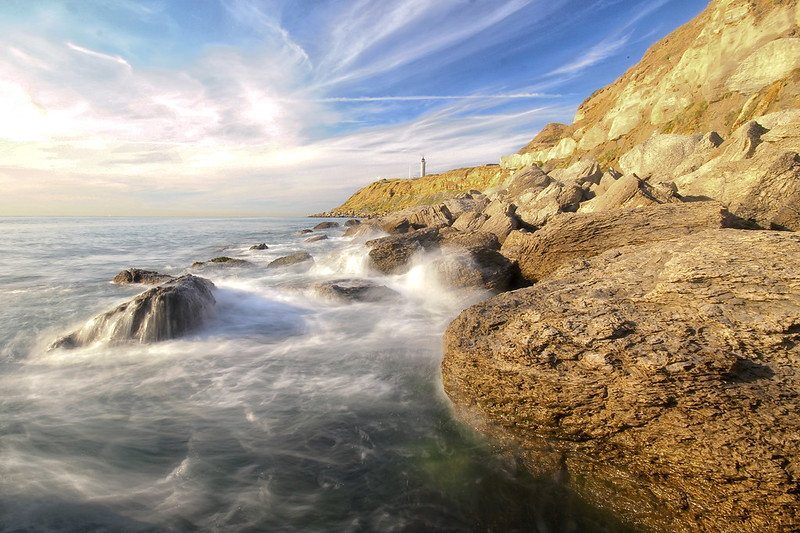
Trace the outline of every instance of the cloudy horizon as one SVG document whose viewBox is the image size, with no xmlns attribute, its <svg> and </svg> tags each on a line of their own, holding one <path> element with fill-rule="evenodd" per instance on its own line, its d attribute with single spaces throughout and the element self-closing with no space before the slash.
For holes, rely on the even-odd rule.
<svg viewBox="0 0 800 533">
<path fill-rule="evenodd" d="M 547 122 L 571 122 L 578 105 L 593 91 L 612 82 L 639 59 L 650 45 L 699 13 L 707 2 L 695 0 L 626 1 L 528 0 L 294 0 L 86 0 L 6 0 L 0 4 L 0 85 L 1 215 L 303 215 L 335 208 L 360 188 L 380 178 L 403 178 L 418 171 L 420 155 L 425 155 L 430 173 L 493 162 L 525 145 Z"/>
</svg>

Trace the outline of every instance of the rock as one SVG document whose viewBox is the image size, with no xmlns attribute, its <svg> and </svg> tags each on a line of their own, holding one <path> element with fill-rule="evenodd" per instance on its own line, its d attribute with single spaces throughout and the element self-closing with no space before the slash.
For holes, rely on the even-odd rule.
<svg viewBox="0 0 800 533">
<path fill-rule="evenodd" d="M 267 266 L 267 268 L 277 268 L 295 266 L 300 266 L 310 268 L 314 261 L 313 257 L 308 252 L 300 252 L 278 258 L 270 262 Z"/>
<path fill-rule="evenodd" d="M 325 235 L 320 235 L 306 239 L 305 240 L 304 242 L 308 243 L 319 242 L 317 241 L 327 240 L 329 236 Z"/>
<path fill-rule="evenodd" d="M 641 179 L 646 180 L 671 179 L 673 170 L 684 162 L 694 151 L 703 138 L 701 134 L 688 135 L 668 134 L 663 134 L 652 136 L 642 143 L 635 146 L 618 160 L 623 174 L 634 174 Z"/>
<path fill-rule="evenodd" d="M 736 226 L 737 222 L 720 203 L 712 202 L 694 202 L 590 213 L 562 214 L 550 221 L 545 227 L 534 233 L 516 231 L 511 233 L 503 244 L 501 252 L 519 266 L 522 277 L 530 283 L 543 279 L 569 260 L 590 257 L 611 249 L 623 246 L 656 242 L 717 228 Z"/>
<path fill-rule="evenodd" d="M 461 231 L 470 232 L 478 231 L 495 234 L 501 243 L 502 243 L 510 232 L 519 228 L 519 222 L 515 214 L 516 207 L 500 200 L 494 200 L 486 206 L 481 213 L 464 212 L 453 222 L 452 227 Z"/>
<path fill-rule="evenodd" d="M 361 224 L 361 220 L 355 219 L 349 219 L 344 222 L 344 226 L 346 227 L 350 227 L 357 226 Z"/>
<path fill-rule="evenodd" d="M 312 286 L 312 290 L 321 296 L 331 299 L 364 302 L 372 302 L 397 300 L 401 298 L 399 293 L 383 285 L 380 285 L 371 281 L 362 279 L 342 279 L 319 283 Z"/>
<path fill-rule="evenodd" d="M 221 256 L 219 257 L 213 258 L 207 261 L 203 262 L 196 261 L 191 266 L 196 267 L 210 265 L 243 266 L 246 266 L 252 264 L 245 260 L 241 259 L 233 258 L 226 256 Z"/>
<path fill-rule="evenodd" d="M 197 328 L 209 314 L 216 302 L 212 293 L 213 283 L 206 279 L 190 275 L 184 275 L 150 289 L 130 301 L 94 318 L 82 328 L 55 341 L 50 348 L 74 348 L 89 345 L 98 342 L 106 342 L 112 344 L 128 341 L 147 343 L 177 338 Z"/>
<path fill-rule="evenodd" d="M 422 250 L 429 250 L 438 248 L 439 228 L 426 228 L 409 233 L 394 235 L 373 240 L 367 241 L 366 245 L 371 248 L 369 254 L 371 265 L 374 269 L 386 274 L 401 273 L 408 268 L 408 263 L 413 255 Z"/>
<path fill-rule="evenodd" d="M 454 221 L 464 213 L 477 213 L 482 211 L 489 205 L 489 201 L 484 195 L 474 195 L 478 197 L 469 196 L 469 198 L 455 198 L 444 201 L 444 206 L 450 214 L 450 218 Z"/>
<path fill-rule="evenodd" d="M 603 194 L 581 204 L 577 212 L 586 213 L 614 210 L 622 208 L 642 207 L 668 203 L 682 202 L 676 195 L 675 190 L 672 184 L 651 184 L 644 181 L 632 174 L 627 174 L 614 181 Z"/>
<path fill-rule="evenodd" d="M 615 169 L 611 168 L 603 174 L 598 183 L 592 190 L 597 197 L 605 193 L 621 176 Z"/>
<path fill-rule="evenodd" d="M 800 230 L 800 156 L 797 151 L 800 146 L 800 120 L 777 125 L 771 130 L 767 130 L 756 121 L 745 124 L 720 147 L 722 154 L 691 173 L 678 177 L 675 181 L 680 195 L 690 198 L 715 199 L 726 205 L 731 213 L 764 228 Z"/>
<path fill-rule="evenodd" d="M 337 222 L 331 221 L 325 221 L 327 222 L 322 222 L 313 227 L 314 230 L 327 229 L 335 228 L 340 226 L 341 225 Z"/>
<path fill-rule="evenodd" d="M 248 249 L 253 250 L 266 250 L 269 248 L 268 247 L 265 243 L 261 243 L 259 244 L 253 245 Z"/>
<path fill-rule="evenodd" d="M 370 238 L 376 237 L 384 232 L 378 226 L 377 220 L 368 220 L 357 225 L 348 227 L 343 236 L 347 237 Z"/>
<path fill-rule="evenodd" d="M 552 171 L 548 174 L 553 178 L 562 183 L 566 183 L 575 182 L 581 185 L 585 183 L 598 183 L 603 175 L 603 171 L 594 158 L 587 158 L 573 164 L 565 169 L 557 171 Z"/>
<path fill-rule="evenodd" d="M 303 229 L 297 232 L 299 233 L 297 234 L 302 235 L 311 233 L 314 231 L 311 229 Z"/>
<path fill-rule="evenodd" d="M 617 514 L 641 531 L 795 531 L 800 523 L 800 363 L 800 237 L 791 233 L 723 229 L 699 232 L 668 240 L 611 250 L 590 259 L 573 261 L 532 287 L 496 296 L 464 311 L 446 330 L 442 368 L 444 388 L 462 419 L 520 450 L 526 465 L 537 475 L 559 477 L 590 501 Z M 649 210 L 679 210 L 685 207 L 669 205 Z"/>
<path fill-rule="evenodd" d="M 159 273 L 154 271 L 150 271 L 134 268 L 122 271 L 113 278 L 114 283 L 127 284 L 137 283 L 150 284 L 159 284 L 174 278 L 173 276 Z"/>
<path fill-rule="evenodd" d="M 437 271 L 440 283 L 453 288 L 483 288 L 496 291 L 504 291 L 510 289 L 517 277 L 517 268 L 509 259 L 499 253 L 500 243 L 496 235 L 490 233 L 480 232 L 467 233 L 458 231 L 444 231 L 440 232 L 440 245 L 443 255 L 433 263 Z"/>
</svg>

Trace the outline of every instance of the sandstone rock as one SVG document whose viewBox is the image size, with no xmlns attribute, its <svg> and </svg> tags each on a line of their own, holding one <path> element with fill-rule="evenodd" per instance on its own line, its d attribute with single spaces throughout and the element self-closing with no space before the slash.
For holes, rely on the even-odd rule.
<svg viewBox="0 0 800 533">
<path fill-rule="evenodd" d="M 499 295 L 464 311 L 447 329 L 442 367 L 444 387 L 462 418 L 499 439 L 518 444 L 529 468 L 539 475 L 558 476 L 591 501 L 618 514 L 636 528 L 648 531 L 795 531 L 800 525 L 800 412 L 795 407 L 800 401 L 800 238 L 793 233 L 729 230 L 699 232 L 665 241 L 615 249 L 590 259 L 573 261 L 533 287 Z M 650 210 L 674 210 L 685 206 L 664 206 Z"/>
<path fill-rule="evenodd" d="M 159 273 L 154 271 L 150 271 L 134 268 L 122 271 L 113 278 L 114 283 L 127 284 L 135 283 L 152 284 L 159 284 L 174 278 L 173 276 Z"/>
<path fill-rule="evenodd" d="M 439 228 L 426 228 L 409 233 L 393 235 L 373 240 L 367 241 L 366 245 L 371 248 L 369 254 L 371 266 L 375 269 L 386 274 L 400 273 L 407 269 L 409 261 L 414 254 L 422 250 L 429 250 L 438 248 Z"/>
<path fill-rule="evenodd" d="M 328 239 L 328 235 L 318 235 L 318 236 L 307 238 L 304 242 L 308 243 L 312 243 L 317 242 Z"/>
<path fill-rule="evenodd" d="M 499 253 L 500 243 L 496 235 L 483 232 L 442 231 L 440 235 L 440 246 L 443 253 L 442 257 L 436 260 L 434 265 L 438 272 L 440 282 L 447 286 L 457 288 L 469 288 L 482 287 L 490 290 L 503 291 L 511 287 L 515 280 L 517 269 L 508 258 Z"/>
<path fill-rule="evenodd" d="M 709 132 L 703 136 L 699 143 L 695 147 L 693 152 L 681 163 L 672 169 L 671 173 L 672 179 L 679 176 L 692 172 L 706 163 L 718 154 L 717 148 L 725 142 L 717 132 Z"/>
<path fill-rule="evenodd" d="M 340 226 L 341 225 L 337 222 L 333 221 L 325 221 L 327 222 L 322 222 L 313 227 L 314 230 L 327 229 L 335 228 Z"/>
<path fill-rule="evenodd" d="M 313 286 L 312 290 L 321 296 L 330 299 L 363 302 L 372 302 L 398 300 L 401 297 L 399 293 L 383 285 L 380 285 L 371 281 L 362 279 L 341 279 L 318 283 Z"/>
<path fill-rule="evenodd" d="M 113 344 L 128 341 L 147 343 L 171 339 L 181 336 L 198 327 L 209 314 L 216 302 L 212 293 L 213 283 L 203 278 L 190 275 L 185 275 L 166 282 L 139 295 L 134 299 L 92 319 L 82 328 L 55 341 L 50 348 L 74 348 L 89 345 L 98 342 L 105 342 Z"/>
<path fill-rule="evenodd" d="M 685 161 L 693 152 L 703 138 L 702 134 L 687 135 L 664 134 L 652 136 L 642 143 L 634 147 L 619 159 L 619 166 L 624 174 L 636 174 L 640 179 L 647 180 L 651 178 L 658 179 L 670 179 L 674 169 Z"/>
<path fill-rule="evenodd" d="M 502 245 L 501 253 L 518 264 L 522 277 L 532 283 L 545 278 L 566 262 L 573 259 L 590 257 L 616 247 L 661 241 L 711 229 L 734 226 L 736 222 L 721 204 L 713 202 L 694 202 L 590 213 L 564 214 L 554 218 L 543 228 L 534 233 L 516 231 L 511 233 Z"/>
<path fill-rule="evenodd" d="M 361 220 L 355 219 L 349 219 L 344 222 L 344 226 L 347 227 L 357 226 L 361 224 Z"/>
<path fill-rule="evenodd" d="M 467 212 L 463 213 L 453 222 L 452 227 L 461 231 L 468 232 L 473 232 L 477 231 L 494 234 L 499 240 L 502 243 L 510 232 L 519 227 L 519 223 L 515 213 L 515 206 L 499 200 L 492 200 L 481 213 L 477 213 Z"/>
<path fill-rule="evenodd" d="M 558 171 L 553 171 L 548 174 L 559 182 L 565 183 L 576 182 L 579 184 L 590 183 L 598 183 L 603 175 L 603 172 L 595 159 L 591 158 L 587 158 L 573 164 L 565 169 Z"/>
<path fill-rule="evenodd" d="M 604 173 L 600 179 L 597 185 L 592 190 L 597 197 L 603 194 L 617 181 L 621 176 L 615 169 L 611 168 Z"/>
<path fill-rule="evenodd" d="M 300 252 L 278 258 L 270 262 L 267 266 L 267 268 L 275 268 L 299 266 L 305 268 L 310 268 L 314 261 L 313 257 L 307 252 Z"/>
<path fill-rule="evenodd" d="M 676 178 L 679 195 L 690 198 L 715 199 L 728 206 L 730 212 L 761 227 L 800 230 L 800 157 L 797 152 L 800 145 L 800 121 L 783 123 L 768 131 L 754 120 L 744 125 L 720 147 L 724 152 L 693 172 Z"/>
<path fill-rule="evenodd" d="M 581 204 L 577 211 L 584 213 L 589 213 L 626 208 L 650 206 L 665 203 L 673 203 L 682 201 L 674 195 L 676 190 L 669 184 L 651 184 L 639 179 L 636 175 L 628 174 L 614 181 L 603 194 Z"/>
</svg>

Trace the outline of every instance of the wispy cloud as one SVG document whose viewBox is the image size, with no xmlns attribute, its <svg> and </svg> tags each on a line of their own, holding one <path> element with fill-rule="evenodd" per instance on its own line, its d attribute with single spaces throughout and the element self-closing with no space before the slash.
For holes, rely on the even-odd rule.
<svg viewBox="0 0 800 533">
<path fill-rule="evenodd" d="M 71 49 L 90 56 L 114 62 L 122 65 L 128 68 L 132 68 L 129 62 L 119 55 L 113 55 L 105 54 L 76 45 L 67 41 L 66 45 Z"/>
<path fill-rule="evenodd" d="M 593 46 L 581 56 L 575 60 L 549 73 L 549 75 L 572 74 L 592 66 L 619 52 L 629 42 L 629 36 L 626 35 L 618 38 L 606 40 L 599 43 Z"/>
</svg>

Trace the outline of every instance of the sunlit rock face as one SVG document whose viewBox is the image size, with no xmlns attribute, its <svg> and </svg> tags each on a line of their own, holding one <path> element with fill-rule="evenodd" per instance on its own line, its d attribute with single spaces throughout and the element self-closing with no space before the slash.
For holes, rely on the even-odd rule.
<svg viewBox="0 0 800 533">
<path fill-rule="evenodd" d="M 148 290 L 132 300 L 94 318 L 80 329 L 55 341 L 50 348 L 74 348 L 99 343 L 117 343 L 129 341 L 144 343 L 156 342 L 176 338 L 196 329 L 210 313 L 216 302 L 212 292 L 214 285 L 207 279 L 190 275 L 185 275 Z"/>
<path fill-rule="evenodd" d="M 795 407 L 800 396 L 800 236 L 786 232 L 720 229 L 701 231 L 653 243 L 613 248 L 592 258 L 568 262 L 530 287 L 493 297 L 462 312 L 446 331 L 442 369 L 444 387 L 461 418 L 505 442 L 515 442 L 533 472 L 566 480 L 591 501 L 614 512 L 645 531 L 727 531 L 787 531 L 800 525 L 800 415 Z"/>
</svg>

